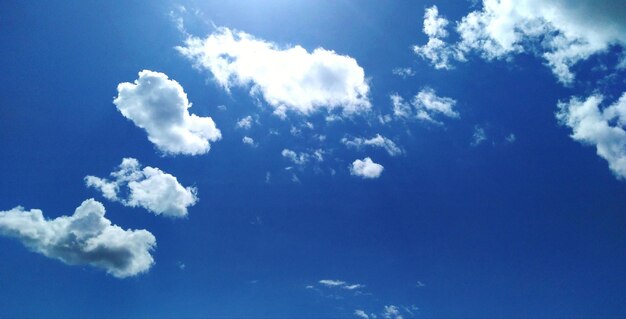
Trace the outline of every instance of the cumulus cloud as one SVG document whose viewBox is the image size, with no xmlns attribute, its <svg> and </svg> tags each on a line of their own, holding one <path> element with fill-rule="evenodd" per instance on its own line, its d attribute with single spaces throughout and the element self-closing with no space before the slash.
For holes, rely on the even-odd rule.
<svg viewBox="0 0 626 319">
<path fill-rule="evenodd" d="M 432 61 L 436 68 L 449 68 L 450 59 L 464 61 L 466 53 L 475 52 L 487 60 L 508 58 L 513 54 L 525 52 L 535 54 L 542 57 L 560 82 L 568 85 L 575 79 L 571 67 L 594 54 L 604 52 L 612 45 L 624 46 L 626 42 L 626 17 L 623 13 L 623 2 L 608 0 L 574 0 L 570 1 L 560 0 L 483 0 L 482 9 L 471 12 L 459 21 L 456 28 L 461 40 L 453 45 L 444 42 L 445 33 L 438 32 L 447 24 L 439 17 L 435 6 L 426 10 L 424 31 L 429 37 L 428 43 L 423 47 L 416 46 L 414 50 L 418 54 Z"/>
<path fill-rule="evenodd" d="M 362 138 L 358 137 L 351 139 L 344 137 L 340 141 L 348 147 L 359 149 L 365 146 L 370 146 L 375 147 L 384 148 L 390 156 L 395 156 L 399 155 L 403 153 L 402 149 L 397 146 L 393 141 L 379 134 L 375 134 L 377 135 L 369 139 Z"/>
<path fill-rule="evenodd" d="M 365 319 L 376 318 L 374 317 L 376 316 L 372 317 L 365 312 L 365 311 L 360 309 L 356 309 L 354 312 L 354 315 L 360 318 Z"/>
<path fill-rule="evenodd" d="M 607 161 L 612 172 L 620 179 L 626 180 L 626 93 L 625 91 L 620 98 L 616 102 L 609 106 L 604 108 L 600 107 L 604 97 L 598 94 L 592 95 L 583 100 L 573 96 L 568 102 L 558 102 L 558 108 L 557 117 L 560 122 L 572 129 L 571 137 L 575 140 L 584 144 L 595 146 L 598 155 Z"/>
<path fill-rule="evenodd" d="M 288 149 L 283 149 L 281 153 L 282 156 L 288 159 L 297 165 L 302 165 L 309 161 L 309 154 L 301 152 L 300 153 L 296 153 L 295 151 Z"/>
<path fill-rule="evenodd" d="M 372 161 L 370 157 L 367 157 L 362 160 L 358 159 L 353 162 L 350 168 L 351 175 L 357 176 L 370 179 L 377 178 L 383 173 L 384 167 L 381 165 Z"/>
<path fill-rule="evenodd" d="M 384 311 L 382 315 L 384 319 L 403 319 L 403 317 L 400 312 L 400 310 L 397 306 L 393 305 L 387 305 L 385 306 L 384 307 Z"/>
<path fill-rule="evenodd" d="M 187 207 L 195 205 L 198 199 L 196 187 L 185 187 L 180 184 L 175 176 L 164 172 L 157 168 L 147 166 L 142 169 L 140 164 L 135 158 L 124 158 L 118 169 L 110 174 L 112 179 L 101 178 L 93 176 L 86 176 L 85 181 L 87 186 L 101 191 L 104 197 L 113 201 L 119 202 L 126 206 L 135 207 L 142 207 L 157 215 L 164 215 L 170 217 L 184 217 L 188 215 Z"/>
<path fill-rule="evenodd" d="M 392 70 L 392 74 L 399 76 L 406 79 L 406 78 L 414 76 L 417 73 L 410 67 L 403 67 L 405 68 L 397 67 L 399 68 L 395 68 Z"/>
<path fill-rule="evenodd" d="M 443 39 L 447 37 L 448 33 L 445 28 L 450 22 L 446 19 L 439 16 L 438 8 L 435 6 L 425 9 L 423 31 L 428 37 L 428 41 L 426 45 L 421 46 L 415 45 L 412 50 L 418 55 L 425 59 L 430 60 L 431 64 L 437 69 L 452 69 L 451 60 L 463 60 L 464 58 L 460 51 L 453 46 L 446 43 Z"/>
<path fill-rule="evenodd" d="M 210 71 L 217 82 L 228 91 L 232 86 L 251 87 L 250 94 L 261 95 L 266 102 L 273 107 L 276 114 L 284 118 L 287 111 L 308 115 L 322 109 L 332 110 L 339 109 L 345 114 L 367 111 L 371 106 L 368 96 L 369 90 L 364 71 L 354 58 L 338 54 L 331 50 L 318 48 L 310 52 L 300 46 L 286 47 L 257 38 L 249 34 L 224 27 L 220 27 L 206 38 L 188 37 L 184 45 L 176 48 L 182 55 L 192 60 L 195 67 Z"/>
<path fill-rule="evenodd" d="M 42 210 L 32 209 L 26 212 L 21 206 L 8 211 L 0 211 L 0 235 L 15 238 L 31 250 L 51 258 L 57 259 L 69 265 L 88 265 L 99 268 L 116 277 L 121 278 L 137 275 L 148 271 L 154 263 L 153 258 L 150 253 L 156 245 L 156 238 L 148 230 L 125 230 L 113 224 L 105 216 L 105 209 L 102 204 L 92 199 L 87 199 L 79 206 L 71 216 L 63 216 L 50 220 L 44 218 Z"/>
<path fill-rule="evenodd" d="M 252 137 L 245 136 L 242 138 L 242 142 L 247 145 L 254 147 L 258 146 L 257 145 Z"/>
<path fill-rule="evenodd" d="M 236 125 L 237 128 L 248 129 L 250 129 L 252 125 L 253 121 L 252 116 L 247 116 L 239 120 L 238 121 Z"/>
<path fill-rule="evenodd" d="M 210 117 L 201 117 L 194 114 L 190 114 L 188 110 L 191 106 L 181 85 L 177 82 L 168 78 L 165 74 L 148 70 L 144 70 L 139 73 L 139 78 L 132 83 L 120 83 L 117 88 L 118 95 L 113 102 L 124 117 L 128 118 L 137 126 L 145 130 L 149 139 L 158 149 L 166 154 L 178 154 L 195 155 L 207 153 L 210 149 L 210 142 L 215 142 L 221 138 L 221 132 Z"/>
<path fill-rule="evenodd" d="M 436 91 L 427 87 L 419 91 L 412 100 L 410 104 L 397 94 L 391 94 L 390 99 L 392 103 L 394 116 L 397 118 L 408 119 L 417 119 L 437 124 L 442 124 L 441 121 L 436 120 L 436 118 L 442 116 L 450 118 L 459 118 L 460 116 L 458 112 L 454 108 L 457 102 L 453 99 L 448 97 L 441 97 L 436 94 Z"/>
</svg>

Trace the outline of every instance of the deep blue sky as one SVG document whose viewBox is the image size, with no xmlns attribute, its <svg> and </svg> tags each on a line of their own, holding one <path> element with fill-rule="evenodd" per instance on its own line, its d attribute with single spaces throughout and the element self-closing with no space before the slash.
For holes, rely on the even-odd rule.
<svg viewBox="0 0 626 319">
<path fill-rule="evenodd" d="M 146 229 L 156 236 L 155 265 L 146 273 L 121 280 L 87 265 L 71 266 L 28 250 L 17 239 L 0 237 L 0 318 L 183 318 L 207 317 L 242 318 L 353 318 L 356 308 L 383 318 L 384 305 L 420 308 L 402 317 L 626 317 L 626 184 L 610 172 L 606 161 L 595 154 L 595 148 L 573 141 L 570 128 L 558 124 L 556 102 L 601 91 L 612 104 L 624 90 L 624 79 L 594 86 L 601 77 L 591 69 L 596 65 L 614 63 L 622 50 L 619 46 L 576 64 L 577 81 L 569 87 L 560 83 L 540 58 L 529 52 L 490 62 L 475 55 L 452 70 L 437 70 L 410 49 L 428 40 L 422 29 L 424 10 L 434 4 L 451 23 L 482 6 L 461 1 L 391 2 L 370 1 L 114 2 L 85 1 L 5 2 L 0 3 L 0 211 L 20 206 L 41 209 L 48 218 L 71 214 L 82 201 L 92 197 L 106 205 L 108 219 L 123 228 Z M 442 119 L 443 126 L 420 121 L 396 121 L 383 125 L 373 116 L 356 116 L 338 123 L 325 123 L 323 110 L 309 116 L 290 114 L 285 120 L 273 115 L 270 106 L 249 96 L 248 88 L 234 87 L 229 94 L 217 85 L 209 72 L 196 70 L 175 48 L 185 40 L 169 13 L 179 14 L 179 5 L 186 6 L 185 27 L 189 33 L 202 39 L 214 31 L 212 24 L 242 31 L 283 46 L 300 45 L 310 51 L 320 47 L 353 57 L 366 72 L 374 114 L 391 114 L 390 94 L 395 92 L 408 100 L 425 86 L 457 101 L 458 119 Z M 223 136 L 205 155 L 163 155 L 147 140 L 145 132 L 123 117 L 112 102 L 119 82 L 133 82 L 143 68 L 164 73 L 181 84 L 193 104 L 190 113 L 212 117 Z M 105 200 L 97 191 L 84 187 L 85 175 L 107 176 L 126 156 L 176 176 L 181 184 L 197 187 L 199 200 L 184 219 L 167 218 Z M 393 158 L 381 148 L 349 149 L 339 142 L 344 135 L 370 138 L 379 133 L 395 141 L 405 152 Z M 301 151 L 320 146 L 329 152 L 323 163 L 294 169 L 300 182 L 293 182 L 288 160 L 280 155 L 285 148 Z M 367 155 L 385 167 L 379 179 L 363 179 L 350 175 L 349 164 Z M 365 285 L 360 294 L 318 284 L 323 278 Z M 248 131 L 235 128 L 238 119 L 255 114 L 261 122 Z M 288 130 L 310 120 L 316 127 L 294 137 Z M 475 127 L 483 128 L 488 138 L 480 145 L 471 145 Z M 390 72 L 396 67 L 411 67 L 416 74 L 405 79 Z M 244 135 L 252 136 L 259 145 L 255 149 L 240 142 Z M 326 143 L 315 143 L 313 134 L 326 134 Z M 504 139 L 512 132 L 516 138 L 512 144 Z M 458 37 L 450 28 L 450 42 Z"/>
</svg>

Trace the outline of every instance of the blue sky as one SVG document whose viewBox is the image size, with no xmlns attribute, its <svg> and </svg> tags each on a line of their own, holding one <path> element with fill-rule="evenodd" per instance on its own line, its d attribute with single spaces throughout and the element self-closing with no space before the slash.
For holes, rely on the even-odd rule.
<svg viewBox="0 0 626 319">
<path fill-rule="evenodd" d="M 0 3 L 0 71 L 0 177 L 0 318 L 307 318 L 626 317 L 626 81 L 626 18 L 624 1 L 493 1 L 345 1 L 308 1 L 10 2 Z"/>
</svg>

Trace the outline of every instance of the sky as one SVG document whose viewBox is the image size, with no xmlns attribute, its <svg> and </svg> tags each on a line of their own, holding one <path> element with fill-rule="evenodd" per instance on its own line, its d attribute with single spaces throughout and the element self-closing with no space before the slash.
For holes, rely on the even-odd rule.
<svg viewBox="0 0 626 319">
<path fill-rule="evenodd" d="M 346 318 L 379 319 L 436 318 L 605 318 L 626 316 L 626 4 L 623 0 L 341 1 L 61 1 L 0 3 L 0 150 L 0 318 Z"/>
</svg>

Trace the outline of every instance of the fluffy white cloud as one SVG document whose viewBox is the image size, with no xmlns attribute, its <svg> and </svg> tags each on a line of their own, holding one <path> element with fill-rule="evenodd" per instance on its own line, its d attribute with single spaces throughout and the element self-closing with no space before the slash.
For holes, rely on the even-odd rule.
<svg viewBox="0 0 626 319">
<path fill-rule="evenodd" d="M 288 159 L 297 165 L 302 165 L 309 161 L 309 154 L 301 152 L 299 153 L 295 153 L 297 152 L 287 149 L 283 149 L 281 153 L 282 156 Z"/>
<path fill-rule="evenodd" d="M 356 309 L 354 312 L 354 315 L 360 318 L 365 319 L 370 319 L 370 317 L 365 311 L 360 309 Z"/>
<path fill-rule="evenodd" d="M 411 67 L 407 67 L 403 68 L 397 67 L 399 68 L 395 68 L 392 70 L 392 74 L 399 76 L 406 79 L 406 78 L 414 76 L 416 73 Z"/>
<path fill-rule="evenodd" d="M 252 125 L 253 121 L 252 116 L 246 116 L 238 121 L 236 125 L 237 128 L 248 129 L 250 129 Z"/>
<path fill-rule="evenodd" d="M 447 44 L 441 39 L 446 35 L 439 30 L 444 30 L 446 23 L 437 16 L 436 7 L 426 9 L 424 30 L 430 37 L 427 45 L 413 48 L 416 53 L 430 60 L 438 68 L 450 68 L 450 59 L 463 61 L 467 53 L 476 52 L 486 59 L 508 58 L 512 54 L 526 52 L 537 54 L 544 58 L 547 64 L 562 83 L 567 84 L 573 82 L 574 76 L 570 68 L 578 62 L 594 54 L 606 51 L 612 45 L 626 45 L 626 16 L 623 12 L 624 5 L 621 1 L 603 0 L 483 0 L 483 8 L 469 13 L 458 22 L 456 29 L 461 39 L 457 44 Z"/>
<path fill-rule="evenodd" d="M 393 305 L 387 305 L 385 306 L 384 307 L 384 311 L 382 315 L 384 319 L 403 319 L 403 317 L 400 312 L 400 310 L 397 306 Z"/>
<path fill-rule="evenodd" d="M 26 212 L 21 206 L 8 211 L 0 211 L 0 234 L 17 239 L 31 250 L 71 265 L 88 265 L 106 270 L 110 274 L 116 277 L 121 278 L 132 276 L 148 271 L 154 263 L 153 258 L 150 253 L 156 245 L 156 238 L 148 230 L 125 230 L 113 224 L 105 216 L 105 209 L 102 204 L 92 199 L 87 199 L 79 206 L 71 216 L 62 216 L 51 220 L 45 219 L 41 210 L 35 209 Z"/>
<path fill-rule="evenodd" d="M 293 111 L 306 115 L 310 114 L 320 109 L 341 109 L 345 115 L 368 110 L 371 106 L 368 96 L 369 90 L 364 71 L 352 57 L 342 55 L 319 47 L 310 53 L 300 46 L 285 47 L 257 38 L 247 33 L 220 27 L 206 38 L 188 37 L 184 46 L 176 47 L 181 54 L 193 61 L 195 67 L 210 71 L 216 80 L 224 89 L 229 90 L 231 86 L 251 87 L 250 94 L 260 94 L 268 104 L 274 108 L 276 114 L 284 117 L 287 111 Z"/>
<path fill-rule="evenodd" d="M 101 191 L 104 197 L 110 200 L 119 202 L 126 206 L 136 207 L 140 206 L 158 215 L 163 215 L 171 217 L 183 217 L 188 215 L 187 207 L 194 205 L 198 201 L 196 187 L 184 187 L 180 184 L 175 176 L 165 173 L 159 169 L 147 166 L 142 169 L 140 164 L 135 158 L 124 158 L 117 171 L 111 173 L 112 180 L 91 176 L 85 176 L 86 186 L 95 188 Z M 127 197 L 119 197 L 126 195 Z"/>
<path fill-rule="evenodd" d="M 258 146 L 257 145 L 252 137 L 245 136 L 242 138 L 242 142 L 247 145 L 254 147 Z"/>
<path fill-rule="evenodd" d="M 378 178 L 382 173 L 385 168 L 381 165 L 372 161 L 368 156 L 362 160 L 358 159 L 353 162 L 350 168 L 351 175 L 359 176 L 363 178 L 371 178 L 369 179 Z"/>
<path fill-rule="evenodd" d="M 356 137 L 351 140 L 345 137 L 341 139 L 341 142 L 347 146 L 359 149 L 364 146 L 368 146 L 384 148 L 390 156 L 396 156 L 402 154 L 403 151 L 391 140 L 377 133 L 376 136 L 369 139 L 362 138 Z"/>
<path fill-rule="evenodd" d="M 395 118 L 411 119 L 415 118 L 421 120 L 427 121 L 438 124 L 443 124 L 434 118 L 442 116 L 452 118 L 459 118 L 460 116 L 458 112 L 453 109 L 457 102 L 453 99 L 448 97 L 443 97 L 437 96 L 436 92 L 431 88 L 427 87 L 423 89 L 412 99 L 411 104 L 407 103 L 402 97 L 397 94 L 389 95 L 392 103 Z"/>
<path fill-rule="evenodd" d="M 122 115 L 131 120 L 134 124 L 147 132 L 148 138 L 158 149 L 167 154 L 180 154 L 195 155 L 207 153 L 210 148 L 210 143 L 221 139 L 221 132 L 210 117 L 200 117 L 194 114 L 189 114 L 188 110 L 191 106 L 183 89 L 179 83 L 169 79 L 166 74 L 144 70 L 139 73 L 139 78 L 132 83 L 120 83 L 117 88 L 118 95 L 113 102 Z"/>
<path fill-rule="evenodd" d="M 445 42 L 443 39 L 447 37 L 448 33 L 445 28 L 450 22 L 446 19 L 439 16 L 438 8 L 435 6 L 425 9 L 423 31 L 428 37 L 428 41 L 426 45 L 422 46 L 415 45 L 413 48 L 414 52 L 424 58 L 430 61 L 433 66 L 437 69 L 452 69 L 451 59 L 464 60 L 463 56 L 459 50 Z"/>
<path fill-rule="evenodd" d="M 575 140 L 588 145 L 595 145 L 597 153 L 599 156 L 608 161 L 610 170 L 620 179 L 626 179 L 626 92 L 624 92 L 617 102 L 611 105 L 602 109 L 599 107 L 603 100 L 603 96 L 599 95 L 593 95 L 584 100 L 574 97 L 567 102 L 558 102 L 558 108 L 559 110 L 556 115 L 560 122 L 572 129 L 571 137 Z"/>
</svg>

